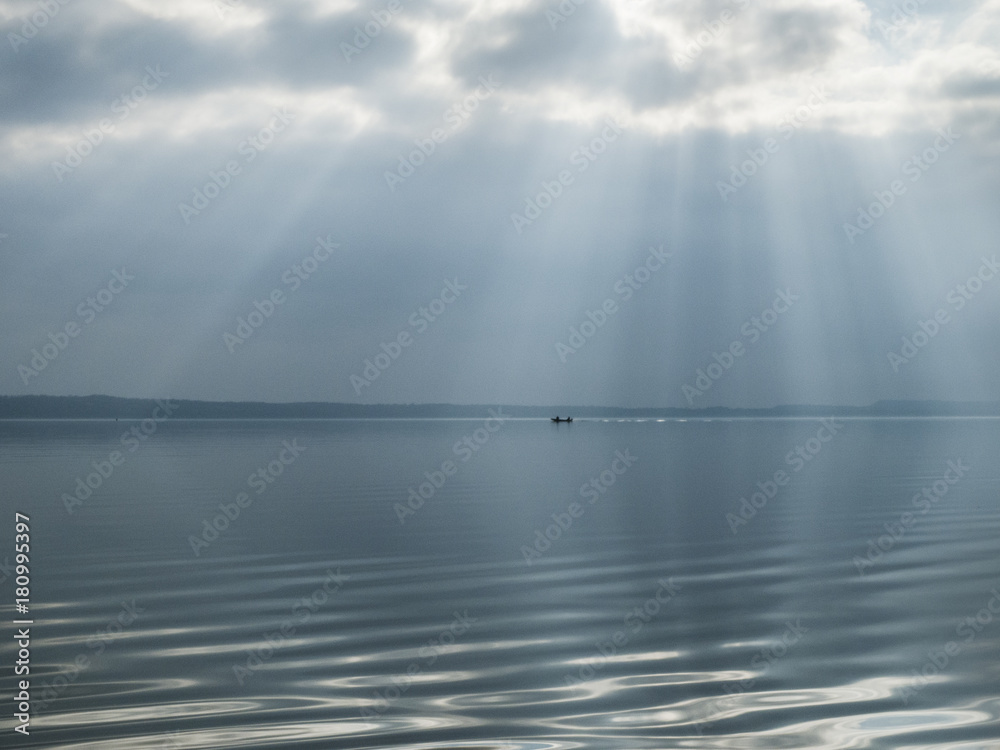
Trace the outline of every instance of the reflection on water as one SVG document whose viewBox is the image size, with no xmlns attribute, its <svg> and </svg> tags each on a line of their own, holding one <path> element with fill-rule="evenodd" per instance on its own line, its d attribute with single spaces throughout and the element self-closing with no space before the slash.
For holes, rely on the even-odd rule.
<svg viewBox="0 0 1000 750">
<path fill-rule="evenodd" d="M 844 420 L 830 436 L 817 421 L 576 421 L 571 425 L 512 420 L 501 422 L 454 421 L 174 422 L 165 424 L 70 514 L 61 499 L 119 444 L 122 425 L 102 421 L 0 424 L 5 515 L 19 509 L 33 518 L 33 731 L 25 746 L 60 748 L 418 748 L 426 750 L 889 748 L 1000 748 L 1000 515 L 998 511 L 1000 420 Z M 280 453 L 288 443 L 304 449 L 292 461 Z M 14 651 L 5 640 L 0 655 L 10 665 Z M 13 590 L 4 582 L 6 617 Z"/>
</svg>

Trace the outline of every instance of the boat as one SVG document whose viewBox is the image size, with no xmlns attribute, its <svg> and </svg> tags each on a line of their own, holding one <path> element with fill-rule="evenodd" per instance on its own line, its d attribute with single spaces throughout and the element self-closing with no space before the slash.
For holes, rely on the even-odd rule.
<svg viewBox="0 0 1000 750">
<path fill-rule="evenodd" d="M 573 417 L 561 418 L 557 416 L 550 418 L 552 422 L 560 423 L 561 422 L 573 422 Z"/>
</svg>

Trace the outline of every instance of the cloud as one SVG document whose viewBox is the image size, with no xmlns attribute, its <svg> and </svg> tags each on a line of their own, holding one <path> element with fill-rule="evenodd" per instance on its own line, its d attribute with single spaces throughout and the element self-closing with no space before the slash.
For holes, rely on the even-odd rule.
<svg viewBox="0 0 1000 750">
<path fill-rule="evenodd" d="M 165 4 L 142 0 L 66 4 L 15 51 L 7 34 L 20 34 L 38 4 L 2 1 L 0 88 L 0 234 L 5 327 L 0 342 L 16 358 L 32 351 L 120 264 L 135 266 L 136 284 L 44 378 L 24 386 L 12 365 L 0 372 L 0 392 L 115 392 L 223 397 L 353 399 L 348 376 L 452 275 L 469 282 L 469 293 L 371 393 L 371 400 L 477 400 L 678 403 L 680 382 L 782 283 L 815 288 L 787 330 L 758 349 L 761 361 L 712 395 L 722 401 L 868 400 L 897 386 L 878 369 L 900 323 L 921 314 L 943 277 L 951 278 L 993 243 L 1000 148 L 1000 3 L 920 4 L 918 12 L 893 21 L 892 5 L 839 0 L 665 2 L 660 0 L 437 2 L 321 0 L 269 4 L 196 0 Z M 554 358 L 553 344 L 660 242 L 670 244 L 681 258 L 568 367 Z M 222 336 L 315 240 L 329 234 L 345 248 L 236 357 L 222 347 Z M 947 126 L 962 138 L 866 237 L 865 249 L 845 247 L 843 225 Z M 716 187 L 770 137 L 781 147 L 740 192 L 724 203 Z M 510 219 L 565 169 L 573 182 L 523 235 L 513 230 Z M 179 210 L 234 160 L 240 171 L 187 223 Z M 612 115 L 625 132 L 583 170 L 572 160 L 600 134 Z M 957 336 L 941 350 L 981 373 L 1000 355 L 990 349 L 959 352 Z M 400 185 L 385 179 L 437 131 L 446 132 Z M 907 388 L 942 388 L 944 362 L 928 356 Z M 134 93 L 157 65 L 167 76 L 140 98 Z M 265 131 L 282 107 L 295 118 L 272 138 Z M 490 74 L 500 84 L 487 98 L 474 95 Z M 808 108 L 790 135 L 776 128 Z M 983 386 L 956 375 L 954 392 Z M 765 374 L 780 361 L 789 365 L 780 378 Z"/>
</svg>

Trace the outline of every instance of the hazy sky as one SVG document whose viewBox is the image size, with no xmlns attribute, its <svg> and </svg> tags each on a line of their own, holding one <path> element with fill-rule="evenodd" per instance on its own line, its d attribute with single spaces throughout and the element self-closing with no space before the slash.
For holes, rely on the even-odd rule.
<svg viewBox="0 0 1000 750">
<path fill-rule="evenodd" d="M 710 1 L 584 0 L 214 2 L 210 0 L 0 0 L 0 298 L 2 305 L 0 392 L 217 399 L 692 406 L 792 403 L 864 404 L 882 398 L 997 399 L 1000 395 L 1000 266 L 993 270 L 1000 243 L 1000 0 L 860 2 L 853 0 Z"/>
</svg>

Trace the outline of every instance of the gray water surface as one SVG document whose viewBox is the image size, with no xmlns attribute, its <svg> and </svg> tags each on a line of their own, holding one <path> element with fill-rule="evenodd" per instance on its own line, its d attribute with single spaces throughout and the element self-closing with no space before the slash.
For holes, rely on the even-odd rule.
<svg viewBox="0 0 1000 750">
<path fill-rule="evenodd" d="M 977 750 L 1000 747 L 1000 420 L 868 420 L 622 421 L 486 421 L 482 420 L 400 421 L 169 421 L 143 440 L 121 441 L 134 421 L 0 422 L 3 516 L 30 515 L 32 540 L 32 733 L 28 741 L 13 733 L 9 709 L 1 720 L 4 746 L 63 748 L 403 748 L 471 750 L 874 748 Z M 5 621 L 12 620 L 13 580 L 0 586 Z M 13 642 L 0 645 L 8 696 Z M 124 463 L 110 467 L 109 454 L 118 450 Z"/>
</svg>

